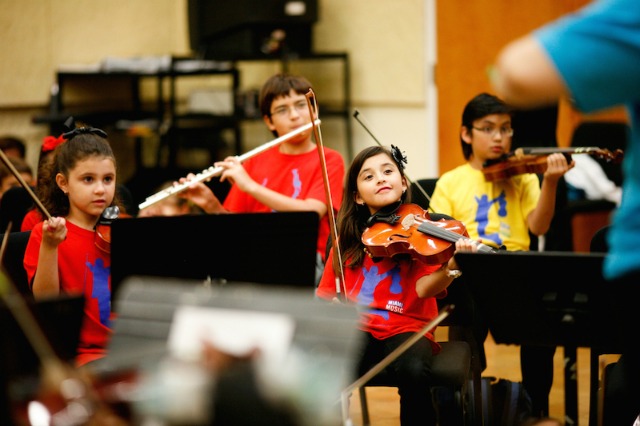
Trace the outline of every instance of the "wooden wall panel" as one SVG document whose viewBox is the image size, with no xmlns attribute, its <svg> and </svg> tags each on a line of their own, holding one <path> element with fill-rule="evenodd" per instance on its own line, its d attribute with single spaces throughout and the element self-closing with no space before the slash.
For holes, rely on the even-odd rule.
<svg viewBox="0 0 640 426">
<path fill-rule="evenodd" d="M 577 9 L 590 1 L 586 0 L 541 0 L 510 2 L 499 0 L 470 1 L 466 0 L 445 0 L 437 2 L 437 59 L 436 81 L 438 92 L 439 160 L 439 170 L 441 174 L 463 163 L 459 137 L 461 116 L 465 104 L 475 95 L 484 91 L 491 92 L 491 88 L 486 71 L 502 47 L 510 41 L 560 16 Z"/>
</svg>

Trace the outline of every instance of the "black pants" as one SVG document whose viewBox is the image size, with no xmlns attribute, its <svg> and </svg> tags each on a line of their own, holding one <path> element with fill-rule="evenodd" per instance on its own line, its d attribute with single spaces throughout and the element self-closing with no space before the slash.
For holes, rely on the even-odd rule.
<svg viewBox="0 0 640 426">
<path fill-rule="evenodd" d="M 431 368 L 433 356 L 431 343 L 427 338 L 422 338 L 415 343 L 387 367 L 382 373 L 389 377 L 393 378 L 393 383 L 397 386 L 400 397 L 400 422 L 402 426 L 414 425 L 435 426 L 437 417 L 431 394 Z M 384 340 L 376 339 L 368 333 L 365 333 L 365 342 L 358 366 L 358 377 L 362 376 L 404 342 L 413 336 L 413 333 L 403 333 Z"/>
<path fill-rule="evenodd" d="M 540 346 L 522 345 L 520 349 L 520 360 L 523 386 L 531 398 L 532 406 L 532 416 L 544 418 L 549 416 L 549 395 L 553 382 L 554 358 L 556 347 L 550 346 Z"/>
</svg>

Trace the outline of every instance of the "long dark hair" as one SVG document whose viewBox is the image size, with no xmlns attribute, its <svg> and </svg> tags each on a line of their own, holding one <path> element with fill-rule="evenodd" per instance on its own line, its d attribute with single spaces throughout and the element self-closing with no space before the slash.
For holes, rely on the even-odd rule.
<svg viewBox="0 0 640 426">
<path fill-rule="evenodd" d="M 70 170 L 74 168 L 78 162 L 90 157 L 109 158 L 116 165 L 115 156 L 106 138 L 106 133 L 99 129 L 87 128 L 78 128 L 76 132 L 69 132 L 65 134 L 66 141 L 57 146 L 53 152 L 54 157 L 51 161 L 47 161 L 42 167 L 43 178 L 37 187 L 38 196 L 46 209 L 53 216 L 65 217 L 69 214 L 70 206 L 68 196 L 57 186 L 56 176 L 59 172 L 68 178 Z M 111 204 L 122 208 L 116 193 L 114 198 Z"/>
<path fill-rule="evenodd" d="M 337 220 L 337 230 L 339 237 L 339 246 L 344 266 L 354 268 L 361 266 L 365 255 L 364 246 L 361 240 L 362 234 L 367 227 L 367 221 L 371 215 L 367 206 L 356 204 L 355 197 L 358 191 L 357 184 L 357 179 L 364 163 L 368 159 L 380 154 L 385 154 L 397 165 L 401 175 L 404 179 L 404 165 L 393 154 L 389 148 L 375 145 L 364 149 L 358 153 L 352 162 L 347 173 L 345 188 L 342 201 Z M 408 186 L 406 191 L 404 192 L 401 201 L 406 203 L 410 198 L 410 189 Z"/>
</svg>

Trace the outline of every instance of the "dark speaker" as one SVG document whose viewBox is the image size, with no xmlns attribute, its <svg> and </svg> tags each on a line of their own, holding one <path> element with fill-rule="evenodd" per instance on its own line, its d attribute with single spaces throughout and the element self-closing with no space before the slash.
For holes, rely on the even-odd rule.
<svg viewBox="0 0 640 426">
<path fill-rule="evenodd" d="M 318 0 L 188 0 L 188 11 L 190 42 L 192 50 L 205 59 L 224 60 L 247 59 L 265 57 L 277 57 L 309 54 L 312 50 L 312 24 L 318 20 Z"/>
<path fill-rule="evenodd" d="M 310 54 L 312 49 L 311 45 L 312 41 L 311 27 L 306 25 L 290 25 L 256 24 L 246 28 L 241 28 L 216 38 L 203 47 L 202 55 L 206 58 L 222 60 L 247 59 L 265 57 L 283 57 L 305 55 Z"/>
</svg>

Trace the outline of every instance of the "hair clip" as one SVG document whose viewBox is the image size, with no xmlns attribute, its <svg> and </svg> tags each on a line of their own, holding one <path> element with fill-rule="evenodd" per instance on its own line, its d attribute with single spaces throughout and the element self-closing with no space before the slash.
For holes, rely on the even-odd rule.
<svg viewBox="0 0 640 426">
<path fill-rule="evenodd" d="M 58 137 L 50 136 L 46 136 L 43 140 L 43 145 L 42 143 L 41 151 L 44 153 L 52 151 L 59 145 L 63 143 L 66 140 L 62 134 Z"/>
<path fill-rule="evenodd" d="M 62 137 L 67 140 L 69 140 L 76 136 L 80 134 L 94 134 L 103 138 L 107 138 L 107 133 L 101 129 L 90 127 L 75 127 L 75 122 L 72 116 L 65 121 L 64 125 L 71 130 L 65 133 L 63 133 Z"/>
<path fill-rule="evenodd" d="M 391 145 L 391 151 L 393 158 L 397 164 L 400 170 L 404 170 L 405 165 L 408 163 L 406 155 L 397 147 L 393 145 Z"/>
</svg>

